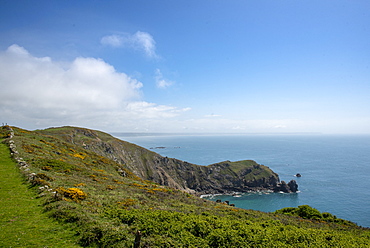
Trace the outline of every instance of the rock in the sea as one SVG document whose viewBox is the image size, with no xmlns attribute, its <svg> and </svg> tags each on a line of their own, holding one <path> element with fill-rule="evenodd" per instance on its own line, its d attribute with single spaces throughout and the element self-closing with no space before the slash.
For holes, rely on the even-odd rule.
<svg viewBox="0 0 370 248">
<path fill-rule="evenodd" d="M 298 173 L 297 172 L 296 177 L 301 177 L 301 175 L 302 174 Z"/>
<path fill-rule="evenodd" d="M 275 189 L 273 190 L 276 192 L 293 193 L 297 192 L 298 190 L 298 185 L 295 180 L 291 180 L 288 184 L 284 181 L 282 181 L 278 184 L 277 184 Z"/>
<path fill-rule="evenodd" d="M 297 192 L 298 190 L 298 185 L 296 181 L 295 180 L 291 180 L 288 184 L 289 187 L 291 192 Z"/>
<path fill-rule="evenodd" d="M 275 189 L 274 190 L 275 192 L 279 192 L 290 193 L 290 189 L 288 185 L 287 185 L 285 181 L 281 181 L 281 182 L 277 184 Z"/>
</svg>

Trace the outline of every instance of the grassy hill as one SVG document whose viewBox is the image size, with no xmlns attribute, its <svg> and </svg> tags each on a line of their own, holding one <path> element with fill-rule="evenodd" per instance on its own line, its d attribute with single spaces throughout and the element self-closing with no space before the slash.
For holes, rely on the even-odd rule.
<svg viewBox="0 0 370 248">
<path fill-rule="evenodd" d="M 158 161 L 162 158 L 151 152 L 132 144 L 119 142 L 107 134 L 86 129 L 68 127 L 34 131 L 29 131 L 18 128 L 3 127 L 0 132 L 0 136 L 8 146 L 14 160 L 19 165 L 17 169 L 27 181 L 29 194 L 37 195 L 39 203 L 45 212 L 41 214 L 31 204 L 19 203 L 23 205 L 22 211 L 38 212 L 35 219 L 49 217 L 46 227 L 60 233 L 70 244 L 63 247 L 73 247 L 76 241 L 82 247 L 133 247 L 136 237 L 141 237 L 140 247 L 370 247 L 370 231 L 345 220 L 338 219 L 327 213 L 321 213 L 307 206 L 294 209 L 287 209 L 274 213 L 267 213 L 236 208 L 223 203 L 217 203 L 205 200 L 187 192 L 175 181 L 161 184 L 143 179 L 137 175 L 149 176 L 156 170 L 147 166 L 153 164 L 151 160 Z M 250 163 L 252 167 L 260 169 L 255 162 L 238 162 L 225 165 L 230 174 L 237 173 Z M 57 243 L 51 242 L 53 232 L 44 232 L 44 247 L 58 247 Z M 12 227 L 5 221 L 12 219 L 11 215 L 4 213 L 1 228 L 10 234 Z M 13 184 L 20 185 L 19 180 L 9 178 L 8 182 L 1 180 L 1 188 Z M 251 177 L 251 182 L 256 182 L 265 169 Z M 163 170 L 162 180 L 174 178 L 165 176 L 172 171 Z M 16 204 L 29 196 L 21 196 L 11 202 Z M 5 240 L 2 247 L 18 247 Z M 1 157 L 9 158 L 3 144 Z M 0 169 L 1 177 L 7 177 L 4 171 Z M 3 163 L 11 167 L 8 160 Z"/>
</svg>

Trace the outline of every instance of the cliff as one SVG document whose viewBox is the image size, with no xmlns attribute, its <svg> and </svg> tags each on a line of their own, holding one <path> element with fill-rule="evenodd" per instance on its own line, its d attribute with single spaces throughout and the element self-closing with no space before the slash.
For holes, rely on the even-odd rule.
<svg viewBox="0 0 370 248">
<path fill-rule="evenodd" d="M 52 128 L 38 131 L 38 133 L 60 138 L 67 142 L 72 143 L 110 159 L 124 166 L 137 176 L 145 180 L 153 181 L 159 184 L 186 191 L 190 193 L 203 194 L 210 194 L 254 191 L 257 190 L 272 190 L 277 191 L 292 192 L 291 187 L 281 187 L 278 175 L 266 166 L 258 164 L 254 161 L 248 160 L 234 162 L 226 161 L 205 166 L 201 166 L 183 161 L 173 158 L 164 157 L 156 153 L 131 143 L 120 140 L 106 133 L 89 129 L 72 127 L 64 127 L 60 128 Z M 287 185 L 283 182 L 283 186 Z"/>
</svg>

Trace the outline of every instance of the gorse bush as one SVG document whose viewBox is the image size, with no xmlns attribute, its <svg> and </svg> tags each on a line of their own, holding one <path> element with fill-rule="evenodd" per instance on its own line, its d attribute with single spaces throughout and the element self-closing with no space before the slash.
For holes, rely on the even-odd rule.
<svg viewBox="0 0 370 248">
<path fill-rule="evenodd" d="M 70 199 L 74 201 L 78 202 L 87 198 L 87 194 L 80 189 L 78 188 L 70 188 L 66 189 L 62 187 L 60 187 L 56 189 L 56 197 L 62 199 L 66 199 L 64 198 Z"/>
</svg>

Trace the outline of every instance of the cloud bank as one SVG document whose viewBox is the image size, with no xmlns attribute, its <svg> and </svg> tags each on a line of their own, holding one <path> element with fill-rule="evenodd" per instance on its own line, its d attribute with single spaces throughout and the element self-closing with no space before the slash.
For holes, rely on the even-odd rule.
<svg viewBox="0 0 370 248">
<path fill-rule="evenodd" d="M 120 47 L 125 47 L 132 48 L 136 50 L 138 50 L 144 53 L 147 57 L 152 58 L 159 58 L 159 57 L 156 52 L 156 43 L 154 39 L 150 34 L 145 32 L 137 31 L 136 33 L 132 34 L 124 33 L 126 34 L 115 34 L 102 37 L 101 42 L 101 44 L 117 48 Z"/>
<path fill-rule="evenodd" d="M 202 115 L 198 112 L 198 118 L 194 117 L 194 112 L 190 115 L 184 114 L 191 108 L 182 108 L 143 101 L 143 83 L 121 72 L 116 71 L 114 67 L 101 59 L 86 57 L 78 57 L 69 62 L 55 61 L 48 57 L 35 57 L 24 48 L 18 45 L 13 45 L 4 51 L 0 51 L 0 116 L 1 122 L 29 129 L 44 128 L 52 126 L 62 126 L 67 125 L 80 126 L 108 131 L 167 132 L 223 132 L 227 133 L 256 132 L 293 132 L 308 131 L 315 127 L 319 130 L 324 130 L 325 126 L 316 120 L 282 119 L 284 120 L 270 119 L 255 120 L 251 119 L 229 119 L 225 116 L 214 114 Z M 163 89 L 171 86 L 174 82 L 166 80 L 158 68 L 154 75 L 158 87 Z M 348 119 L 347 123 L 339 120 L 344 129 L 348 126 L 355 125 L 355 120 Z M 368 118 L 362 121 L 364 131 L 369 122 Z"/>
<path fill-rule="evenodd" d="M 0 53 L 0 114 L 2 121 L 9 123 L 13 122 L 22 124 L 26 127 L 43 127 L 53 125 L 80 125 L 108 130 L 118 129 L 123 130 L 136 126 L 145 120 L 163 118 L 171 118 L 187 110 L 174 107 L 141 101 L 143 84 L 125 74 L 117 71 L 110 65 L 100 59 L 79 57 L 68 63 L 55 61 L 48 57 L 36 57 L 32 55 L 24 48 L 17 45 L 12 45 L 7 50 Z"/>
</svg>

